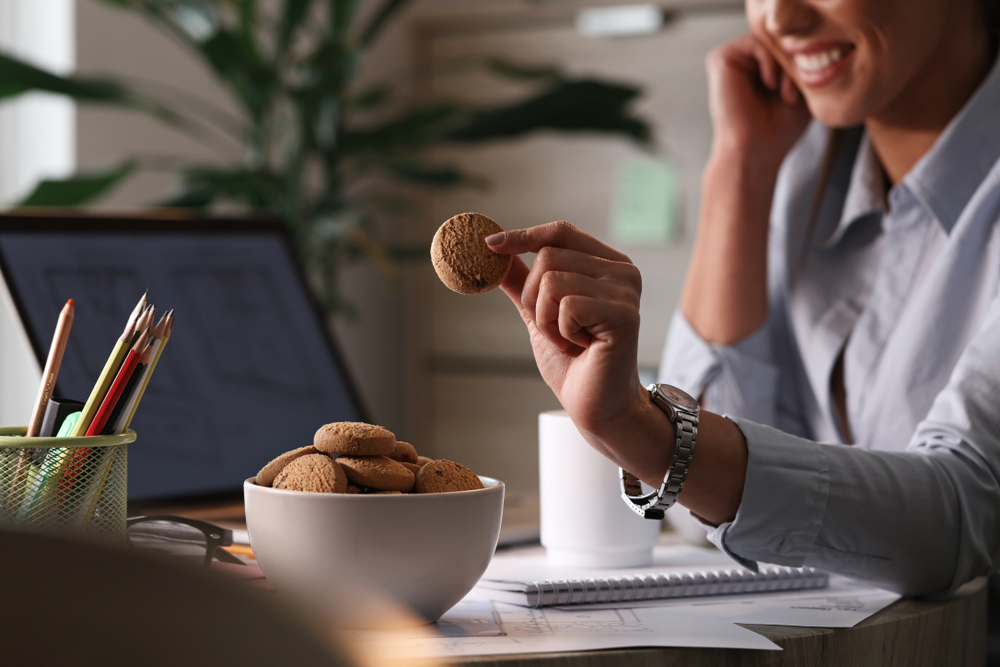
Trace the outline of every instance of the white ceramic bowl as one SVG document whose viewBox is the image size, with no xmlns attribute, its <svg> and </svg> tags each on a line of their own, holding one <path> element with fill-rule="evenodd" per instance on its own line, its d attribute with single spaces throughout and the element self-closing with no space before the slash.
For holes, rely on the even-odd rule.
<svg viewBox="0 0 1000 667">
<path fill-rule="evenodd" d="M 278 593 L 311 607 L 338 627 L 365 628 L 433 622 L 471 590 L 490 563 L 499 536 L 505 486 L 495 479 L 480 477 L 486 488 L 481 490 L 433 494 L 373 495 L 313 493 L 275 489 L 256 485 L 253 477 L 244 482 L 247 524 L 252 547 L 262 571 Z"/>
</svg>

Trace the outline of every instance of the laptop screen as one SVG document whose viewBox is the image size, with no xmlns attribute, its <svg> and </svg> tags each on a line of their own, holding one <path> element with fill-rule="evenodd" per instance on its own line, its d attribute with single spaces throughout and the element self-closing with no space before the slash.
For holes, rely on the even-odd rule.
<svg viewBox="0 0 1000 667">
<path fill-rule="evenodd" d="M 363 421 L 364 414 L 338 354 L 309 295 L 284 233 L 277 224 L 245 221 L 159 221 L 88 218 L 78 219 L 0 217 L 0 267 L 41 366 L 45 361 L 59 311 L 70 297 L 75 300 L 75 317 L 55 389 L 57 398 L 85 401 L 143 291 L 159 316 L 174 308 L 175 325 L 130 427 L 139 434 L 128 455 L 129 499 L 147 499 L 234 492 L 267 461 L 285 451 L 310 444 L 317 427 L 332 421 Z"/>
</svg>

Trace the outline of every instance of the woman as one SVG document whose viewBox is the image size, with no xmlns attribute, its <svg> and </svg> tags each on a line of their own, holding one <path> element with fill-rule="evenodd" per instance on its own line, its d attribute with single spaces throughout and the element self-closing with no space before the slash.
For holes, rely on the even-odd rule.
<svg viewBox="0 0 1000 667">
<path fill-rule="evenodd" d="M 997 7 L 974 0 L 746 0 L 752 34 L 715 50 L 708 60 L 714 141 L 704 178 L 701 220 L 689 272 L 661 367 L 662 378 L 699 398 L 703 407 L 690 469 L 679 502 L 714 528 L 709 537 L 740 562 L 810 565 L 863 578 L 907 594 L 943 593 L 996 568 L 1000 560 L 1000 156 L 1000 74 L 991 24 Z M 487 238 L 492 250 L 504 254 L 539 253 L 530 271 L 519 258 L 503 286 L 527 324 L 541 373 L 592 446 L 652 486 L 659 486 L 674 454 L 675 428 L 637 381 L 640 276 L 627 257 L 563 222 Z"/>
</svg>

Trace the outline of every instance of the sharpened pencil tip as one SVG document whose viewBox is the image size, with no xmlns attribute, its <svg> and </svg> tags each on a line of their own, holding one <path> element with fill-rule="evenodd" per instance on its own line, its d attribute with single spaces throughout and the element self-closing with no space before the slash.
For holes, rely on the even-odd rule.
<svg viewBox="0 0 1000 667">
<path fill-rule="evenodd" d="M 71 297 L 69 300 L 68 298 L 67 305 L 69 305 L 71 307 L 75 307 L 75 304 L 73 299 Z"/>
</svg>

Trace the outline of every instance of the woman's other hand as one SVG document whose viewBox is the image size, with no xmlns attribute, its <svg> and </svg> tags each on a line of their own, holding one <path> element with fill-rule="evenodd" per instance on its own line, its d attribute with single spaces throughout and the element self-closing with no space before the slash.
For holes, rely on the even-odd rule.
<svg viewBox="0 0 1000 667">
<path fill-rule="evenodd" d="M 731 159 L 752 159 L 762 168 L 770 168 L 776 171 L 784 157 L 804 131 L 810 119 L 809 111 L 793 80 L 784 72 L 778 62 L 755 36 L 747 34 L 713 50 L 706 60 L 709 88 L 709 104 L 714 134 L 713 153 L 722 153 Z"/>
<path fill-rule="evenodd" d="M 764 323 L 768 315 L 767 274 L 768 227 L 772 197 L 781 163 L 810 121 L 809 113 L 795 85 L 757 38 L 748 34 L 712 51 L 707 60 L 711 111 L 714 133 L 712 151 L 702 179 L 702 203 L 698 231 L 681 300 L 682 312 L 698 334 L 710 343 L 732 344 L 753 333 Z"/>
</svg>

